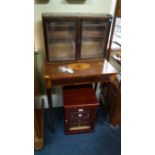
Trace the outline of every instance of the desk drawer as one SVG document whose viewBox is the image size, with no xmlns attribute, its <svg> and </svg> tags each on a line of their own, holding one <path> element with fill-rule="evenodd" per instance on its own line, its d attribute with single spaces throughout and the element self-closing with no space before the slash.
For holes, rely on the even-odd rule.
<svg viewBox="0 0 155 155">
<path fill-rule="evenodd" d="M 92 75 L 85 77 L 77 77 L 67 78 L 59 80 L 54 80 L 52 81 L 53 85 L 67 85 L 78 84 L 87 83 L 102 82 L 106 82 L 110 81 L 110 80 L 108 75 L 105 75 L 91 76 Z"/>
</svg>

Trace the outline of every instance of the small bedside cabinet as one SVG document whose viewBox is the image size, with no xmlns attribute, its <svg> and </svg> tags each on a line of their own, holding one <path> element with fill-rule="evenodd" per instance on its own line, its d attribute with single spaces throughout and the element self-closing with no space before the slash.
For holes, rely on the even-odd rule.
<svg viewBox="0 0 155 155">
<path fill-rule="evenodd" d="M 64 107 L 65 117 L 64 123 L 65 125 L 65 134 L 69 134 L 86 132 L 90 132 L 94 130 L 94 125 L 96 117 L 96 111 L 99 105 L 99 103 L 96 97 L 95 91 L 92 87 L 92 85 L 80 85 L 78 86 L 67 86 L 63 88 Z"/>
</svg>

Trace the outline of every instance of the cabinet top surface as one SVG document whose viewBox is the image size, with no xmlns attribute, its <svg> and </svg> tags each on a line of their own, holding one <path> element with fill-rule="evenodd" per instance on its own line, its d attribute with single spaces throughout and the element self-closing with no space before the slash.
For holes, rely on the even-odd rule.
<svg viewBox="0 0 155 155">
<path fill-rule="evenodd" d="M 98 101 L 96 97 L 95 91 L 92 87 L 92 85 L 81 85 L 83 86 L 79 85 L 81 86 L 77 86 L 65 87 L 63 89 L 63 93 L 64 107 L 71 107 L 75 108 L 77 106 L 81 106 L 85 107 L 92 106 L 97 106 L 99 105 Z M 77 95 L 78 93 L 78 97 Z"/>
<path fill-rule="evenodd" d="M 45 63 L 44 68 L 44 78 L 47 78 L 53 80 L 59 80 L 67 78 L 75 78 L 92 77 L 96 76 L 111 75 L 115 74 L 114 75 L 118 73 L 114 67 L 106 60 L 104 59 L 100 59 L 102 60 L 80 60 L 75 63 L 62 62 L 60 63 Z M 74 72 L 75 73 L 61 72 L 59 69 L 60 66 L 64 66 L 67 67 L 71 66 L 75 66 L 76 65 L 75 69 L 74 67 L 72 68 Z M 81 66 L 81 64 L 85 64 L 86 67 Z M 78 66 L 79 63 L 79 68 Z"/>
<path fill-rule="evenodd" d="M 109 14 L 107 14 L 101 13 L 103 14 L 99 13 L 101 14 L 97 13 L 99 14 L 95 13 L 42 13 L 42 17 L 46 17 L 44 18 L 48 17 L 46 18 L 51 17 L 70 17 L 68 18 L 73 17 L 79 17 L 83 18 L 81 17 L 90 18 L 88 17 L 97 18 L 108 18 L 113 17 Z"/>
</svg>

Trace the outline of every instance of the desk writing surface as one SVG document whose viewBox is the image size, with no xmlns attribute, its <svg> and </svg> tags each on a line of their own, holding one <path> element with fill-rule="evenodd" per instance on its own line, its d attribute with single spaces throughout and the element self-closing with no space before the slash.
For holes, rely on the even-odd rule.
<svg viewBox="0 0 155 155">
<path fill-rule="evenodd" d="M 59 66 L 67 66 L 71 64 L 73 63 L 61 62 L 63 63 L 49 63 L 45 65 L 44 75 L 48 75 L 53 79 L 58 78 L 62 78 L 67 77 L 65 78 L 72 77 L 76 77 L 97 75 L 110 74 L 116 74 L 117 72 L 115 68 L 113 67 L 112 66 L 108 61 L 103 59 L 104 60 L 84 60 L 86 61 L 82 60 L 77 62 L 78 63 L 85 63 L 89 65 L 89 68 L 85 69 L 77 70 L 75 72 L 75 69 L 73 74 L 66 72 L 62 72 L 58 70 Z"/>
<path fill-rule="evenodd" d="M 55 82 L 53 81 L 69 80 L 74 80 L 75 83 L 77 79 L 78 80 L 81 79 L 85 79 L 84 83 L 85 82 L 88 81 L 92 82 L 95 81 L 93 82 L 99 81 L 94 79 L 99 78 L 101 79 L 103 76 L 110 75 L 116 75 L 117 73 L 116 69 L 113 67 L 112 66 L 107 60 L 103 59 L 101 60 L 82 60 L 75 62 L 78 63 L 84 63 L 88 65 L 89 67 L 86 69 L 84 69 L 74 70 L 74 72 L 73 74 L 66 72 L 62 72 L 57 69 L 61 66 L 67 66 L 74 63 L 61 62 L 63 63 L 46 63 L 44 67 L 44 78 L 47 77 L 52 81 Z"/>
</svg>

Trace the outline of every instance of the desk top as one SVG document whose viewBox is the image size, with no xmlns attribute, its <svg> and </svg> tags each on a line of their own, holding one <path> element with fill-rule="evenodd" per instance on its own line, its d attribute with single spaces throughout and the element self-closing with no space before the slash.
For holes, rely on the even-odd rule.
<svg viewBox="0 0 155 155">
<path fill-rule="evenodd" d="M 84 83 L 87 81 L 93 82 L 92 81 L 96 82 L 101 80 L 96 80 L 96 78 L 103 78 L 103 76 L 110 75 L 116 75 L 118 72 L 116 70 L 107 60 L 103 59 L 98 59 L 100 60 L 80 60 L 76 62 L 76 66 L 78 63 L 80 66 L 81 62 L 82 64 L 86 64 L 87 67 L 76 69 L 75 68 L 74 73 L 62 72 L 59 69 L 60 66 L 64 66 L 69 67 L 67 66 L 72 66 L 72 63 L 63 62 L 55 63 L 46 63 L 44 66 L 44 79 L 49 79 L 54 83 L 52 84 L 59 85 L 63 85 L 62 81 L 65 80 L 65 83 L 68 78 L 68 81 L 74 79 L 74 83 L 75 82 L 80 79 L 85 79 L 84 81 L 82 80 Z M 57 81 L 61 81 L 60 83 Z"/>
</svg>

